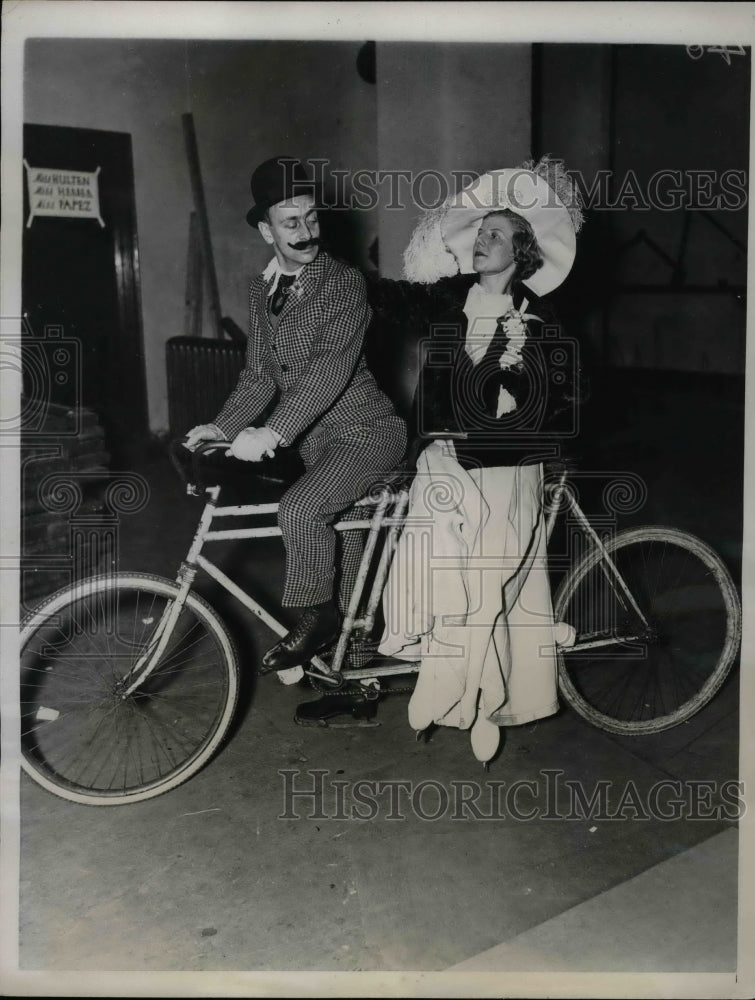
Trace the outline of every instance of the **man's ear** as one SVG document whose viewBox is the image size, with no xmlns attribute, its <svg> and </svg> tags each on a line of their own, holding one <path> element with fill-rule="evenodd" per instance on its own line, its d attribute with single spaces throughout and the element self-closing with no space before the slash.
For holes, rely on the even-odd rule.
<svg viewBox="0 0 755 1000">
<path fill-rule="evenodd" d="M 261 220 L 258 224 L 258 229 L 264 240 L 267 244 L 272 245 L 274 241 L 273 235 L 270 227 L 268 223 Z"/>
</svg>

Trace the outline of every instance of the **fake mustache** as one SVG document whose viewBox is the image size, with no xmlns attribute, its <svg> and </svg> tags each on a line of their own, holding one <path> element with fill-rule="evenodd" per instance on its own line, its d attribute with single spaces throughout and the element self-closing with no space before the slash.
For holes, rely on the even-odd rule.
<svg viewBox="0 0 755 1000">
<path fill-rule="evenodd" d="M 320 242 L 319 238 L 311 238 L 311 239 L 294 243 L 290 243 L 289 245 L 293 250 L 301 251 L 319 246 Z"/>
</svg>

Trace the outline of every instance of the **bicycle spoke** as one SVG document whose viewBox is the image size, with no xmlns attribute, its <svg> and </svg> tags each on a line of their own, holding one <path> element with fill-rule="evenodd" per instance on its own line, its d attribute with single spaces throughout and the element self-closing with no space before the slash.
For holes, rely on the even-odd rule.
<svg viewBox="0 0 755 1000">
<path fill-rule="evenodd" d="M 155 617 L 154 610 L 156 595 L 151 595 L 151 599 L 150 608 L 146 615 L 141 614 L 142 628 L 138 642 L 134 645 L 136 650 L 141 650 L 144 645 L 144 638 L 145 632 L 152 619 Z M 140 592 L 137 596 L 135 615 L 136 620 L 140 617 L 139 608 L 139 604 L 142 596 Z M 130 669 L 133 670 L 138 658 L 141 653 L 137 655 L 135 652 Z M 167 605 L 166 601 L 166 607 L 163 607 L 160 617 L 165 613 Z"/>
<path fill-rule="evenodd" d="M 154 720 L 144 718 L 144 723 L 152 735 L 154 745 L 162 749 L 166 759 L 171 760 L 171 767 L 177 766 L 176 761 L 171 759 L 169 751 L 169 745 L 168 734 L 172 737 L 174 741 L 180 744 L 182 741 L 182 735 L 176 728 L 170 728 L 164 724 L 160 726 L 156 725 Z M 187 752 L 193 751 L 197 743 L 191 741 L 184 737 L 183 742 Z"/>
<path fill-rule="evenodd" d="M 212 614 L 198 614 L 195 597 L 186 601 L 174 623 L 159 662 L 132 693 L 127 694 L 127 680 L 140 660 L 147 666 L 160 641 L 161 627 L 178 591 L 172 582 L 124 585 L 122 576 L 112 581 L 102 580 L 69 589 L 64 600 L 46 613 L 35 612 L 36 627 L 28 628 L 21 659 L 21 695 L 23 758 L 31 773 L 67 798 L 82 792 L 96 800 L 121 801 L 123 796 L 147 797 L 182 780 L 182 775 L 201 765 L 229 722 L 228 706 L 236 700 L 235 668 L 219 638 L 224 632 L 212 624 Z"/>
<path fill-rule="evenodd" d="M 150 732 L 152 736 L 152 745 L 162 751 L 171 768 L 179 766 L 176 758 L 171 755 L 167 740 L 157 734 L 157 730 L 150 720 L 143 717 L 142 720 L 145 726 Z M 171 730 L 171 734 L 175 736 L 175 730 Z"/>
<path fill-rule="evenodd" d="M 59 773 L 66 776 L 67 780 L 77 783 L 75 777 L 71 777 L 70 773 L 83 757 L 85 757 L 85 763 L 92 758 L 88 753 L 92 747 L 97 736 L 109 715 L 113 715 L 116 731 L 117 729 L 117 716 L 112 708 L 108 711 L 103 713 L 99 721 L 95 726 L 90 738 L 78 745 L 74 745 L 70 752 L 68 757 L 64 756 L 59 763 Z M 102 763 L 104 767 L 104 760 Z"/>
<path fill-rule="evenodd" d="M 626 607 L 618 584 L 611 579 L 601 558 L 588 554 L 567 589 L 562 588 L 560 618 L 570 621 L 578 633 L 575 646 L 560 653 L 560 676 L 562 692 L 575 708 L 597 723 L 614 732 L 656 731 L 686 718 L 708 699 L 723 680 L 733 657 L 732 646 L 738 636 L 738 628 L 727 628 L 727 621 L 734 616 L 738 626 L 738 603 L 722 563 L 706 546 L 679 531 L 652 529 L 632 529 L 609 543 L 609 553 L 632 596 L 647 619 L 647 628 L 635 626 L 632 616 L 623 621 L 621 607 Z M 646 638 L 621 650 L 602 645 L 580 651 L 580 643 L 616 633 Z"/>
</svg>

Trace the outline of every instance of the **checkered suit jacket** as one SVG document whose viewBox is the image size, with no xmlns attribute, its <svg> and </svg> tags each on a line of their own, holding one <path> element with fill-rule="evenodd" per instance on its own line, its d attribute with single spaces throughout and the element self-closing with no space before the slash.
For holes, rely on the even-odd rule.
<svg viewBox="0 0 755 1000">
<path fill-rule="evenodd" d="M 314 261 L 303 269 L 288 294 L 274 331 L 266 306 L 272 280 L 266 281 L 262 274 L 250 283 L 250 325 L 245 364 L 236 386 L 214 422 L 230 440 L 257 418 L 278 393 L 280 399 L 265 424 L 279 434 L 285 446 L 316 427 L 365 426 L 394 413 L 392 404 L 377 385 L 364 360 L 362 350 L 365 331 L 372 315 L 367 299 L 364 279 L 359 271 L 320 251 Z"/>
</svg>

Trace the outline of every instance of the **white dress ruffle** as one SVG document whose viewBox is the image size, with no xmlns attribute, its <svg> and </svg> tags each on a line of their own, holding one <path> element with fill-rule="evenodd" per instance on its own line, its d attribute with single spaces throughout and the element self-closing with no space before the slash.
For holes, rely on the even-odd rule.
<svg viewBox="0 0 755 1000">
<path fill-rule="evenodd" d="M 452 443 L 436 441 L 421 454 L 411 493 L 406 524 L 395 553 L 384 594 L 385 629 L 379 652 L 402 659 L 421 661 L 417 684 L 409 705 L 409 722 L 418 731 L 433 723 L 470 730 L 475 757 L 486 762 L 497 751 L 500 726 L 523 724 L 557 712 L 557 666 L 551 593 L 547 567 L 545 522 L 542 500 L 542 465 L 494 467 L 465 471 L 456 461 Z"/>
</svg>

